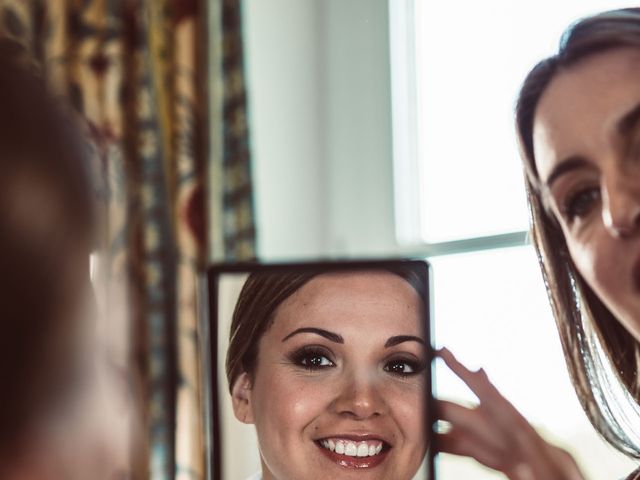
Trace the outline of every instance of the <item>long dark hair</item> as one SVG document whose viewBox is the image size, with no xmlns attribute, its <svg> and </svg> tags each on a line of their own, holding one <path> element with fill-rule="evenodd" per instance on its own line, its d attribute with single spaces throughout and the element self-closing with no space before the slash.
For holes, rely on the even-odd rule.
<svg viewBox="0 0 640 480">
<path fill-rule="evenodd" d="M 65 359 L 75 322 L 62 312 L 80 297 L 80 292 L 69 292 L 66 276 L 70 269 L 79 267 L 69 265 L 71 257 L 79 258 L 79 245 L 86 246 L 86 269 L 88 283 L 88 257 L 93 227 L 93 210 L 84 150 L 74 126 L 74 121 L 51 96 L 21 46 L 8 40 L 0 40 L 0 387 L 2 393 L 2 407 L 0 411 L 0 462 L 11 455 L 11 450 L 19 447 L 21 437 L 31 422 L 61 394 L 69 372 Z"/>
<path fill-rule="evenodd" d="M 562 36 L 557 54 L 541 61 L 532 70 L 523 83 L 516 108 L 516 125 L 525 172 L 525 178 L 531 222 L 531 233 L 556 321 L 570 375 L 581 404 L 591 422 L 601 435 L 616 448 L 629 455 L 640 458 L 640 445 L 630 423 L 640 420 L 638 405 L 640 386 L 638 379 L 640 349 L 637 341 L 616 319 L 585 282 L 574 266 L 558 222 L 542 200 L 540 182 L 535 163 L 533 144 L 533 126 L 537 105 L 545 90 L 558 73 L 569 68 L 589 56 L 616 48 L 627 47 L 640 48 L 640 8 L 632 8 L 606 12 L 583 19 L 570 26 Z"/>
</svg>

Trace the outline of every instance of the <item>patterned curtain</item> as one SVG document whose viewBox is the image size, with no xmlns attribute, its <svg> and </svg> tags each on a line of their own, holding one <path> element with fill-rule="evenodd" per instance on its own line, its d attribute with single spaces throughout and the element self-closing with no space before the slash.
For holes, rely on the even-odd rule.
<svg viewBox="0 0 640 480">
<path fill-rule="evenodd" d="M 101 327 L 104 353 L 112 372 L 126 385 L 127 397 L 134 414 L 122 414 L 128 430 L 127 457 L 114 468 L 114 478 L 204 479 L 204 452 L 196 300 L 196 273 L 211 259 L 246 259 L 254 257 L 255 242 L 247 126 L 239 0 L 0 0 L 0 32 L 22 43 L 40 65 L 53 90 L 70 101 L 83 118 L 94 164 L 96 191 L 104 210 L 96 263 L 97 295 L 103 316 Z"/>
</svg>

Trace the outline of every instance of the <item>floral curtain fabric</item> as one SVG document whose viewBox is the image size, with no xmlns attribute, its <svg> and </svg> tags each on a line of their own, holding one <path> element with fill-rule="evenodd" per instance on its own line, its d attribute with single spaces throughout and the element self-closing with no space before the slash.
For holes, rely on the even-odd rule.
<svg viewBox="0 0 640 480">
<path fill-rule="evenodd" d="M 83 118 L 94 164 L 96 191 L 104 210 L 95 270 L 98 300 L 102 310 L 101 349 L 115 377 L 120 379 L 126 399 L 120 421 L 127 432 L 124 460 L 113 468 L 117 478 L 203 479 L 205 466 L 197 320 L 197 272 L 211 259 L 246 259 L 254 257 L 255 244 L 245 91 L 242 64 L 242 42 L 239 0 L 0 0 L 0 32 L 22 43 L 40 65 L 53 90 L 70 101 Z"/>
</svg>

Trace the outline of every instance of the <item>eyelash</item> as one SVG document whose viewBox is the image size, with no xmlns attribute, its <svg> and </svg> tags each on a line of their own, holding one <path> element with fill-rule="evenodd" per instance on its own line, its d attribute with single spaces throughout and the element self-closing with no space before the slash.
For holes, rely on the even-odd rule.
<svg viewBox="0 0 640 480">
<path fill-rule="evenodd" d="M 422 362 L 411 359 L 400 358 L 396 358 L 388 361 L 384 366 L 384 370 L 394 375 L 402 377 L 408 377 L 420 374 L 424 371 L 425 367 L 424 363 Z M 408 366 L 412 370 L 411 372 L 399 371 L 394 371 L 393 368 L 401 365 Z"/>
<path fill-rule="evenodd" d="M 330 353 L 323 348 L 315 346 L 305 346 L 293 352 L 290 356 L 290 360 L 296 365 L 310 371 L 315 371 L 335 367 L 335 363 L 331 359 Z M 329 364 L 321 365 L 323 364 L 314 364 L 314 359 L 325 359 Z"/>
<path fill-rule="evenodd" d="M 566 197 L 562 205 L 561 212 L 564 217 L 571 223 L 577 218 L 584 218 L 592 210 L 594 203 L 600 199 L 600 189 L 597 187 L 586 187 L 571 194 Z"/>
<path fill-rule="evenodd" d="M 331 359 L 330 353 L 323 348 L 315 346 L 305 346 L 293 352 L 290 356 L 290 361 L 297 366 L 305 369 L 311 372 L 332 368 L 336 366 L 335 362 Z M 387 361 L 383 369 L 390 374 L 401 377 L 408 377 L 417 375 L 424 371 L 425 367 L 424 363 L 413 359 L 398 358 Z M 402 365 L 402 372 L 396 369 Z M 410 372 L 403 371 L 409 366 Z"/>
</svg>

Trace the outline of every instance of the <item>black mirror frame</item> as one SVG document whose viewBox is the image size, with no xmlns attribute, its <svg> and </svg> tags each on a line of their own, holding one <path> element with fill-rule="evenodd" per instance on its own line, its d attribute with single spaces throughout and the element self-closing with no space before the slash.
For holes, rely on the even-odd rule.
<svg viewBox="0 0 640 480">
<path fill-rule="evenodd" d="M 200 289 L 200 329 L 202 360 L 201 371 L 203 375 L 204 406 L 206 466 L 206 480 L 221 480 L 221 449 L 220 414 L 218 366 L 218 296 L 219 278 L 222 274 L 264 272 L 283 272 L 316 270 L 327 271 L 342 271 L 391 269 L 400 266 L 413 268 L 427 279 L 425 283 L 427 291 L 423 293 L 423 300 L 427 307 L 424 312 L 428 349 L 428 362 L 431 367 L 426 369 L 427 383 L 430 387 L 430 393 L 427 397 L 427 410 L 428 414 L 426 431 L 431 433 L 430 443 L 427 455 L 427 479 L 436 480 L 435 455 L 437 451 L 436 438 L 433 434 L 437 418 L 435 397 L 434 359 L 435 357 L 433 323 L 433 278 L 431 266 L 426 260 L 416 259 L 376 259 L 374 260 L 340 260 L 286 263 L 237 262 L 212 264 L 207 268 Z"/>
</svg>

